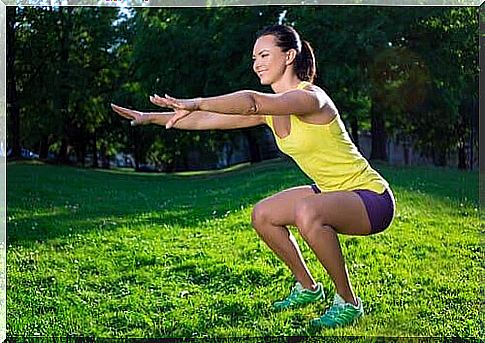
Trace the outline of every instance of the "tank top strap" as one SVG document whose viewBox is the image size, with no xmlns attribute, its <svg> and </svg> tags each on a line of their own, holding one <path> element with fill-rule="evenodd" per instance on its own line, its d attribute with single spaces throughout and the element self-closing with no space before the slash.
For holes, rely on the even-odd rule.
<svg viewBox="0 0 485 343">
<path fill-rule="evenodd" d="M 307 81 L 301 81 L 298 85 L 296 89 L 300 89 L 300 90 L 305 88 L 310 85 L 311 85 L 311 83 Z"/>
</svg>

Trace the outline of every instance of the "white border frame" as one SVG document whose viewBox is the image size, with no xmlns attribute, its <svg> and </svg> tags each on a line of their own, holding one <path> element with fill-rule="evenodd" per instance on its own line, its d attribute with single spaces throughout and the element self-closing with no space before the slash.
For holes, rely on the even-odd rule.
<svg viewBox="0 0 485 343">
<path fill-rule="evenodd" d="M 6 234 L 6 155 L 6 86 L 6 7 L 19 5 L 30 6 L 51 6 L 55 5 L 80 6 L 88 6 L 93 5 L 98 6 L 125 7 L 202 7 L 279 5 L 365 5 L 390 6 L 482 6 L 485 0 L 361 0 L 164 0 L 120 0 L 116 2 L 109 0 L 98 1 L 94 0 L 31 0 L 0 0 L 0 58 L 3 62 L 0 68 L 0 342 L 4 342 L 6 338 L 6 283 L 7 279 L 6 268 L 6 253 L 7 249 Z M 481 65 L 485 64 L 485 59 L 482 55 L 483 36 L 485 34 L 482 30 L 484 26 L 481 9 L 479 21 L 480 29 L 480 53 Z M 485 184 L 481 183 L 480 199 L 485 201 Z M 485 163 L 481 158 L 480 171 L 485 171 Z M 482 79 L 480 71 L 480 84 L 483 85 Z M 482 130 L 482 125 L 480 125 L 479 137 Z"/>
<path fill-rule="evenodd" d="M 0 68 L 0 343 L 6 339 L 6 152 L 6 75 L 6 26 L 7 22 L 6 15 L 6 5 L 0 0 L 0 58 L 3 62 Z"/>
</svg>

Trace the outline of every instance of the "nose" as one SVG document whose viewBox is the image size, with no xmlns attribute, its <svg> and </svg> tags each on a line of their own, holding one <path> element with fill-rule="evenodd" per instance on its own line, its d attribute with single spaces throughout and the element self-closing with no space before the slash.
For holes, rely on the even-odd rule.
<svg viewBox="0 0 485 343">
<path fill-rule="evenodd" d="M 253 63 L 253 71 L 256 72 L 257 72 L 258 69 L 260 65 L 258 61 L 256 60 L 254 60 Z"/>
<path fill-rule="evenodd" d="M 261 66 L 262 68 L 262 62 L 263 62 L 261 57 L 260 56 L 256 56 L 253 61 L 253 67 L 256 69 L 260 68 Z"/>
</svg>

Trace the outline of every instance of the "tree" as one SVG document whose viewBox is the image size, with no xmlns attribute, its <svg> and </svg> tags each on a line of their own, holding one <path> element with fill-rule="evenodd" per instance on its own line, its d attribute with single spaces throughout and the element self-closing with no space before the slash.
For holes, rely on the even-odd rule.
<svg viewBox="0 0 485 343">
<path fill-rule="evenodd" d="M 83 164 L 87 150 L 87 145 L 97 129 L 108 117 L 109 110 L 106 105 L 113 91 L 111 81 L 116 70 L 112 47 L 116 38 L 112 24 L 117 17 L 117 9 L 54 7 L 43 8 L 37 7 L 26 7 L 19 11 L 20 15 L 16 17 L 17 27 L 16 38 L 21 43 L 18 47 L 16 74 L 19 91 L 19 105 L 28 116 L 22 121 L 22 128 L 27 134 L 22 137 L 26 144 L 40 151 L 40 157 L 45 158 L 49 149 L 55 149 L 59 154 L 59 159 L 66 163 L 68 159 L 68 148 L 73 146 L 79 163 Z"/>
<path fill-rule="evenodd" d="M 54 150 L 65 163 L 73 155 L 78 164 L 84 164 L 88 155 L 93 154 L 93 166 L 98 167 L 98 154 L 102 157 L 104 167 L 109 165 L 109 156 L 119 151 L 135 154 L 137 167 L 144 163 L 154 163 L 168 170 L 215 164 L 224 145 L 234 145 L 245 136 L 251 162 L 261 160 L 263 127 L 239 130 L 230 133 L 214 131 L 202 132 L 167 131 L 157 127 L 132 127 L 110 111 L 109 103 L 114 102 L 144 110 L 161 110 L 149 103 L 148 96 L 154 93 L 167 93 L 177 97 L 210 96 L 245 88 L 265 91 L 252 72 L 251 50 L 256 32 L 262 27 L 282 21 L 294 25 L 315 47 L 318 70 L 317 84 L 323 87 L 335 101 L 356 145 L 360 131 L 370 130 L 372 134 L 372 158 L 387 159 L 387 136 L 415 142 L 415 148 L 435 158 L 436 164 L 446 164 L 450 153 L 458 151 L 460 168 L 469 167 L 478 143 L 477 126 L 478 73 L 477 10 L 473 8 L 403 8 L 262 6 L 258 7 L 180 8 L 139 8 L 124 12 L 111 8 L 19 7 L 16 12 L 8 9 L 7 51 L 9 120 L 9 143 L 19 157 L 21 145 L 40 152 L 42 158 Z"/>
<path fill-rule="evenodd" d="M 16 13 L 17 7 L 7 7 L 7 26 L 6 30 L 7 40 L 6 44 L 7 48 L 6 59 L 7 57 L 7 100 L 9 111 L 11 126 L 11 135 L 12 157 L 17 158 L 21 158 L 20 127 L 20 111 L 18 103 L 17 84 L 15 72 L 16 50 L 15 51 L 17 45 L 15 37 L 16 23 Z"/>
<path fill-rule="evenodd" d="M 449 152 L 458 150 L 459 160 L 457 165 L 461 168 L 466 168 L 466 150 L 478 145 L 477 138 L 472 136 L 474 117 L 479 117 L 476 105 L 478 94 L 478 9 L 470 7 L 462 8 L 448 8 L 435 12 L 434 15 L 416 22 L 409 32 L 406 41 L 409 47 L 421 55 L 430 71 L 432 91 L 425 107 L 426 117 L 422 113 L 414 113 L 413 117 L 417 122 L 414 133 L 417 138 L 418 147 L 434 158 L 436 163 L 440 165 L 446 165 Z"/>
</svg>

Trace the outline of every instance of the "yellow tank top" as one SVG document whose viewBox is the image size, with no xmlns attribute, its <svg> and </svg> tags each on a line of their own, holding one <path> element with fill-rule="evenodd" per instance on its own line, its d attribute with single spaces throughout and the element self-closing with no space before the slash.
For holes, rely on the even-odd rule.
<svg viewBox="0 0 485 343">
<path fill-rule="evenodd" d="M 351 140 L 338 114 L 329 124 L 311 124 L 303 122 L 295 115 L 290 115 L 291 129 L 289 136 L 281 138 L 275 133 L 272 116 L 265 116 L 265 121 L 273 132 L 277 145 L 281 151 L 290 156 L 304 172 L 315 182 L 322 192 L 355 190 L 360 189 L 372 190 L 380 194 L 389 186 L 385 179 L 369 165 L 368 161 L 362 156 Z M 302 89 L 308 86 L 310 82 L 301 82 L 296 89 Z"/>
</svg>

